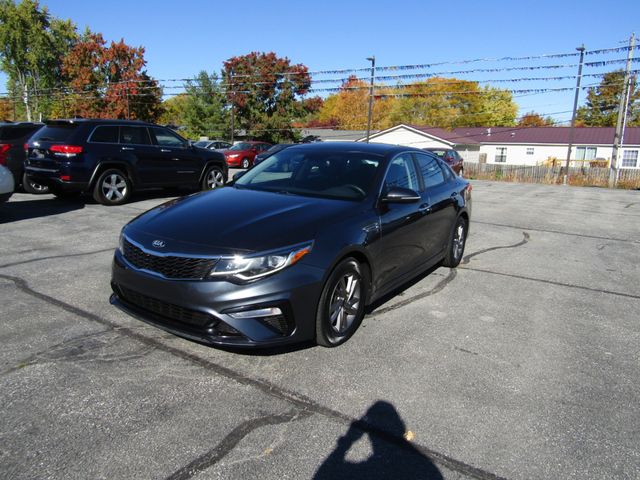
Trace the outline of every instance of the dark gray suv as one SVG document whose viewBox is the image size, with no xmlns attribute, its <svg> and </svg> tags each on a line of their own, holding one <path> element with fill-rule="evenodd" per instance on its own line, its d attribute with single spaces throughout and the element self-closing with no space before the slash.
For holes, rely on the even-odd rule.
<svg viewBox="0 0 640 480">
<path fill-rule="evenodd" d="M 48 121 L 27 143 L 26 176 L 33 181 L 49 186 L 53 194 L 59 197 L 67 197 L 90 191 L 96 201 L 105 205 L 117 205 L 125 203 L 133 190 L 150 188 L 181 187 L 212 189 L 225 185 L 228 177 L 228 169 L 223 153 L 196 147 L 170 129 L 149 123 L 120 120 L 73 119 Z"/>
</svg>

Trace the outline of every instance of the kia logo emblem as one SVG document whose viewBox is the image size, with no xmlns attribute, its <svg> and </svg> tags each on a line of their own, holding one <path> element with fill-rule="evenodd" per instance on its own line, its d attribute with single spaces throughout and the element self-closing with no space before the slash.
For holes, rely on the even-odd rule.
<svg viewBox="0 0 640 480">
<path fill-rule="evenodd" d="M 152 243 L 153 246 L 158 248 L 162 248 L 165 247 L 166 244 L 165 243 L 163 240 L 154 240 Z"/>
</svg>

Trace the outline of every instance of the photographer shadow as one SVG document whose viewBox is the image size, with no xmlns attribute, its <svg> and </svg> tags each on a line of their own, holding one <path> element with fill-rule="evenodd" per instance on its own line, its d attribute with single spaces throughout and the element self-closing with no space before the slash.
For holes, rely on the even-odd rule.
<svg viewBox="0 0 640 480">
<path fill-rule="evenodd" d="M 442 475 L 433 462 L 404 438 L 406 427 L 393 405 L 384 401 L 379 401 L 372 405 L 362 418 L 352 423 L 345 435 L 339 438 L 335 449 L 325 460 L 315 473 L 314 480 L 345 479 L 409 479 L 442 480 Z M 372 455 L 363 462 L 353 462 L 346 459 L 349 449 L 366 434 L 371 444 Z"/>
</svg>

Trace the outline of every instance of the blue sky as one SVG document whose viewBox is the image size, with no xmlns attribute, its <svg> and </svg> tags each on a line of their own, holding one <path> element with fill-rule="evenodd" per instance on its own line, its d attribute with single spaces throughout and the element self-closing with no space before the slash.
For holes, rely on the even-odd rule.
<svg viewBox="0 0 640 480">
<path fill-rule="evenodd" d="M 254 51 L 272 51 L 308 66 L 311 71 L 368 67 L 367 57 L 375 54 L 379 66 L 417 64 L 491 57 L 519 56 L 571 52 L 583 42 L 588 50 L 620 46 L 633 31 L 640 33 L 640 1 L 627 0 L 611 2 L 585 0 L 579 1 L 459 1 L 455 2 L 328 0 L 322 2 L 276 1 L 217 2 L 200 0 L 166 1 L 137 0 L 100 2 L 75 0 L 42 0 L 54 16 L 72 19 L 81 31 L 86 26 L 103 34 L 107 40 L 124 39 L 128 44 L 145 47 L 148 72 L 157 79 L 183 78 L 192 76 L 202 69 L 220 71 L 224 59 Z M 570 110 L 573 102 L 573 91 L 515 97 L 523 113 L 532 109 L 545 114 Z M 454 71 L 470 69 L 577 63 L 577 58 L 534 60 L 523 62 L 485 62 L 434 67 L 433 71 Z M 457 77 L 473 80 L 484 80 L 546 76 L 575 75 L 576 67 L 567 67 L 563 69 L 465 74 Z M 575 79 L 563 81 L 540 81 L 494 84 L 501 87 L 519 89 L 575 86 Z M 605 72 L 625 65 L 611 67 L 586 69 L 585 73 Z M 571 114 L 554 114 L 557 120 L 566 120 Z M 624 52 L 605 57 L 609 59 L 623 58 Z M 597 79 L 584 79 L 584 84 L 597 83 Z"/>
</svg>

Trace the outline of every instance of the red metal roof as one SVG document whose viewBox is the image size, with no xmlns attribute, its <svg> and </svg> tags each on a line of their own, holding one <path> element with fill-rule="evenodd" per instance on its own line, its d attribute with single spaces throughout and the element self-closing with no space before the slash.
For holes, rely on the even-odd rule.
<svg viewBox="0 0 640 480">
<path fill-rule="evenodd" d="M 459 128 L 449 131 L 438 128 L 412 125 L 407 125 L 410 127 L 430 135 L 435 136 L 452 143 L 461 144 L 495 143 L 506 144 L 512 143 L 517 144 L 569 144 L 570 127 L 477 127 Z M 579 145 L 612 145 L 614 136 L 615 128 L 611 127 L 582 127 L 574 129 L 574 136 L 573 143 Z M 640 127 L 627 127 L 625 130 L 624 145 L 640 145 Z"/>
<path fill-rule="evenodd" d="M 463 138 L 482 143 L 508 143 L 531 144 L 568 144 L 571 129 L 567 127 L 531 127 L 527 128 L 507 127 L 501 127 L 483 128 L 477 127 L 473 128 L 461 128 L 453 130 L 461 137 L 460 143 L 464 143 Z M 583 127 L 574 129 L 573 144 L 602 145 L 609 145 L 613 143 L 615 128 L 611 127 Z M 628 127 L 625 131 L 624 144 L 640 145 L 640 127 Z"/>
</svg>

